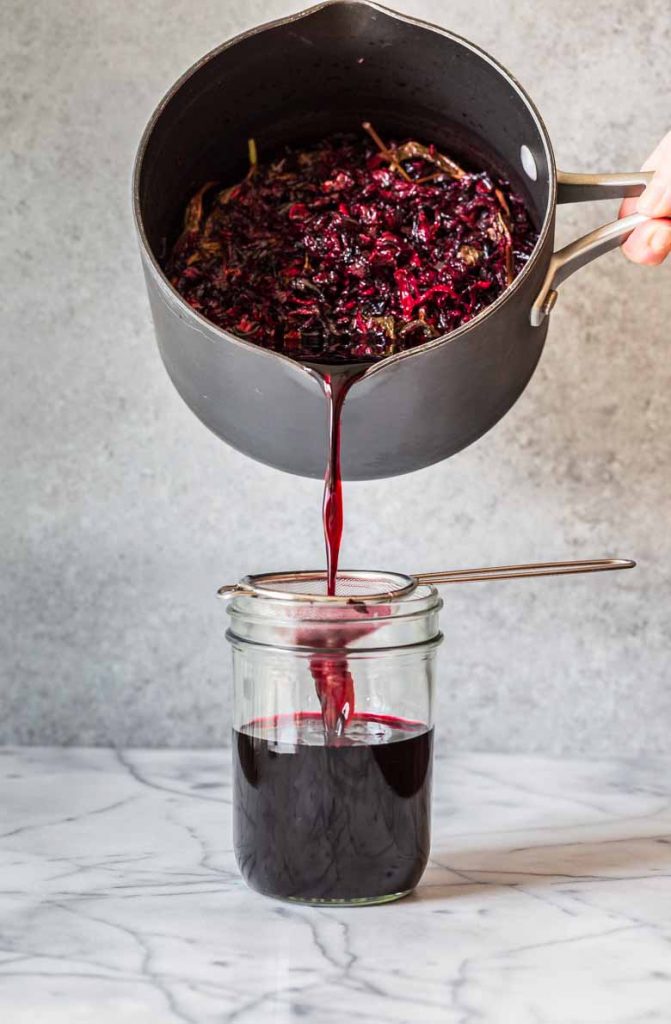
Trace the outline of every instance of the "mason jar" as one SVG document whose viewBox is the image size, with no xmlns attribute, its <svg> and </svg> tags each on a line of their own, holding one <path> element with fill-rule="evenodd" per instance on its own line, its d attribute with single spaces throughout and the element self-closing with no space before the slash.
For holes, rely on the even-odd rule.
<svg viewBox="0 0 671 1024">
<path fill-rule="evenodd" d="M 416 888 L 429 857 L 435 666 L 436 650 L 442 638 L 437 621 L 442 602 L 433 586 L 421 585 L 406 595 L 360 600 L 356 596 L 308 597 L 245 582 L 222 590 L 231 620 L 227 635 L 233 651 L 233 814 L 235 855 L 243 877 L 250 887 L 268 896 L 304 903 L 349 905 L 372 904 L 398 899 Z"/>
</svg>

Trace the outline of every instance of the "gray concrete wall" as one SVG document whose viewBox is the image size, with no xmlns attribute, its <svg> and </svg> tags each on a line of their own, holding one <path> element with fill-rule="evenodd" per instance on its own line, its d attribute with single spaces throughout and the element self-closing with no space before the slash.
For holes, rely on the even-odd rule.
<svg viewBox="0 0 671 1024">
<path fill-rule="evenodd" d="M 227 737 L 229 674 L 224 612 L 214 599 L 215 587 L 251 570 L 321 564 L 320 484 L 285 476 L 246 460 L 208 434 L 173 392 L 155 349 L 129 212 L 129 173 L 139 134 L 157 99 L 187 65 L 218 42 L 250 25 L 300 7 L 285 0 L 170 2 L 15 2 L 3 16 L 1 175 L 2 327 L 0 516 L 2 656 L 0 741 L 22 743 L 216 744 Z M 439 715 L 443 740 L 465 748 L 630 753 L 667 750 L 671 721 L 669 598 L 670 594 L 671 268 L 647 272 L 612 253 L 563 287 L 542 364 L 519 404 L 492 433 L 447 463 L 403 479 L 348 486 L 344 562 L 409 570 L 618 552 L 639 559 L 637 572 L 597 578 L 454 588 L 446 593 Z M 532 93 L 546 119 L 562 168 L 590 171 L 636 168 L 671 123 L 670 19 L 668 1 L 567 3 L 563 0 L 481 0 L 480 4 L 395 0 L 398 7 L 467 35 L 503 61 Z M 615 214 L 612 204 L 560 210 L 560 240 L 565 241 Z"/>
</svg>

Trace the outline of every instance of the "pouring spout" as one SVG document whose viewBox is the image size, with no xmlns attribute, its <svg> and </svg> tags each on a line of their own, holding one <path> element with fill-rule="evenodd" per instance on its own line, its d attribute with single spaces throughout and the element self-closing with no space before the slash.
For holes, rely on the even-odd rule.
<svg viewBox="0 0 671 1024">
<path fill-rule="evenodd" d="M 314 361 L 302 361 L 301 365 L 314 377 L 318 379 L 323 390 L 326 382 L 342 382 L 342 386 L 350 386 L 363 377 L 376 363 L 371 361 L 352 363 L 333 363 Z"/>
<path fill-rule="evenodd" d="M 440 585 L 451 583 L 471 582 L 558 575 L 611 571 L 634 568 L 636 564 L 634 560 L 615 558 L 593 559 L 551 562 L 478 568 L 418 574 L 413 577 L 421 584 Z"/>
</svg>

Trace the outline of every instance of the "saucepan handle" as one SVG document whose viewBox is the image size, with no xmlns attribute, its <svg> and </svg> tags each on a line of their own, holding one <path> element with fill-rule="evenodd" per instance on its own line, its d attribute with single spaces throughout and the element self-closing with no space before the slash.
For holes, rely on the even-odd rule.
<svg viewBox="0 0 671 1024">
<path fill-rule="evenodd" d="M 532 307 L 530 319 L 533 326 L 540 326 L 556 303 L 558 286 L 576 271 L 599 256 L 617 247 L 637 227 L 649 219 L 646 215 L 637 213 L 602 226 L 571 243 L 552 255 L 542 287 Z M 610 198 L 628 198 L 640 195 L 652 177 L 654 172 L 642 172 L 602 174 L 582 174 L 558 172 L 558 203 L 582 202 Z"/>
</svg>

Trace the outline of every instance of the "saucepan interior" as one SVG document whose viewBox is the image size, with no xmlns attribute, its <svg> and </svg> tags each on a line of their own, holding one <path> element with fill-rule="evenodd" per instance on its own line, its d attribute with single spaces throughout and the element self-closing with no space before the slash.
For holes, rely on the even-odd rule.
<svg viewBox="0 0 671 1024">
<path fill-rule="evenodd" d="M 530 101 L 511 77 L 485 54 L 461 39 L 362 2 L 339 2 L 315 8 L 301 16 L 251 32 L 215 50 L 183 76 L 162 103 L 148 127 L 139 154 L 136 175 L 136 210 L 140 228 L 153 259 L 160 263 L 179 230 L 187 199 L 206 181 L 234 182 L 243 176 L 248 168 L 247 139 L 255 138 L 261 159 L 287 144 L 301 144 L 335 131 L 360 130 L 362 119 L 369 119 L 383 136 L 433 141 L 469 166 L 492 166 L 524 193 L 539 231 L 551 220 L 555 197 L 555 177 L 552 154 L 544 127 Z"/>
</svg>

